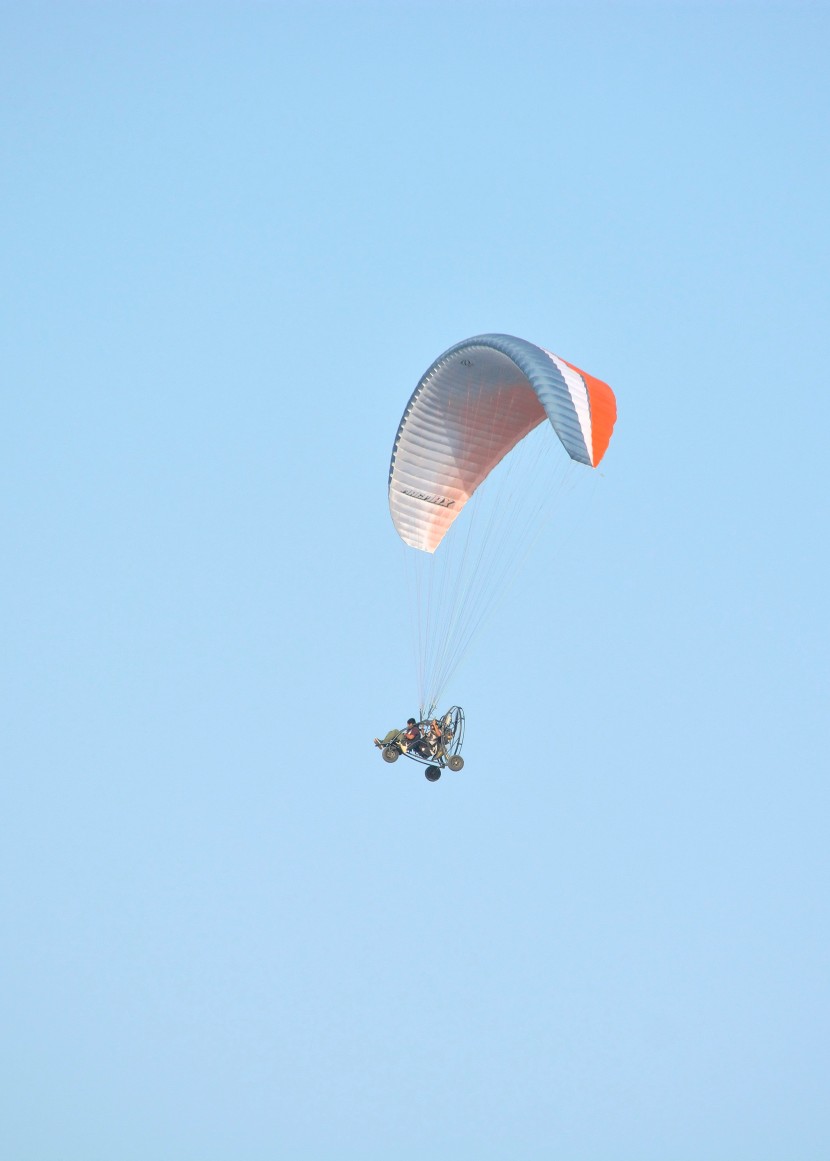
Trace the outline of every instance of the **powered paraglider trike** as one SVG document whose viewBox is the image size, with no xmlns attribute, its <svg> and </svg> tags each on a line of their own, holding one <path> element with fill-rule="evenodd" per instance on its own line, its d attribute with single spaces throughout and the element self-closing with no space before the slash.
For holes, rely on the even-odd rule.
<svg viewBox="0 0 830 1161">
<path fill-rule="evenodd" d="M 439 779 L 444 768 L 448 768 L 454 772 L 460 771 L 465 765 L 460 753 L 464 732 L 464 714 L 462 708 L 454 705 L 441 717 L 426 719 L 417 723 L 418 737 L 411 741 L 406 741 L 403 730 L 396 738 L 382 745 L 382 758 L 388 763 L 393 763 L 403 755 L 426 766 L 425 777 L 433 783 Z"/>
</svg>

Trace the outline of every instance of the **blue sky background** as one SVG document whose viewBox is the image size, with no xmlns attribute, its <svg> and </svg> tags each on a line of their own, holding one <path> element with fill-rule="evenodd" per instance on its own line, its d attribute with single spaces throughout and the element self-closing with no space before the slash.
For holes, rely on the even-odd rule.
<svg viewBox="0 0 830 1161">
<path fill-rule="evenodd" d="M 819 1161 L 830 1152 L 828 1076 L 827 619 L 828 11 L 827 5 L 215 5 L 100 3 L 0 7 L 2 282 L 2 735 L 0 1155 L 20 1161 L 204 1161 L 338 1158 L 608 1161 Z M 370 739 L 411 712 L 416 696 L 400 546 L 388 517 L 385 472 L 401 409 L 425 367 L 452 342 L 488 330 L 519 334 L 606 378 L 618 394 L 620 421 L 584 520 L 565 546 L 547 536 L 448 692 L 468 716 L 465 771 L 431 786 L 412 763 L 382 764 Z"/>
</svg>

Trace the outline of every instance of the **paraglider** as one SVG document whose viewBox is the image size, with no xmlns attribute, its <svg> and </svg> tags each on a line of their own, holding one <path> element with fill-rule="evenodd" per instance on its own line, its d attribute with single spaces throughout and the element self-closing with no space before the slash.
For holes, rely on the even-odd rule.
<svg viewBox="0 0 830 1161">
<path fill-rule="evenodd" d="M 567 361 L 523 339 L 503 334 L 482 334 L 455 344 L 436 359 L 419 381 L 403 413 L 394 442 L 388 480 L 390 514 L 395 528 L 405 547 L 415 599 L 420 708 L 419 729 L 434 719 L 440 695 L 475 633 L 521 563 L 542 525 L 545 504 L 568 486 L 571 463 L 596 468 L 606 452 L 616 420 L 616 401 L 610 386 Z M 394 739 L 381 748 L 385 759 L 392 762 L 402 753 L 414 757 L 414 747 L 400 747 Z M 540 481 L 539 472 L 552 465 L 553 478 Z"/>
<path fill-rule="evenodd" d="M 402 755 L 426 765 L 425 775 L 428 781 L 438 781 L 445 766 L 455 773 L 464 767 L 464 761 L 460 754 L 464 729 L 464 714 L 460 707 L 454 706 L 441 716 L 419 721 L 410 717 L 402 730 L 391 730 L 382 739 L 374 738 L 374 745 L 381 749 L 383 760 L 392 764 Z"/>
</svg>

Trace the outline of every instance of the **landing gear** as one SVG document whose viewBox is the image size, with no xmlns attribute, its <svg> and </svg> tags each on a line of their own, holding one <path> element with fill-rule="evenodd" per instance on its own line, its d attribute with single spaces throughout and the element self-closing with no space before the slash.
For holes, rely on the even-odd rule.
<svg viewBox="0 0 830 1161">
<path fill-rule="evenodd" d="M 441 776 L 441 770 L 438 766 L 430 765 L 425 769 L 425 776 L 428 781 L 435 782 L 439 780 Z"/>
<path fill-rule="evenodd" d="M 384 760 L 389 763 L 393 763 L 400 757 L 401 751 L 395 744 L 385 746 L 382 750 L 382 756 Z"/>
<path fill-rule="evenodd" d="M 460 771 L 464 765 L 464 760 L 459 754 L 453 754 L 447 758 L 447 764 L 450 770 L 454 772 Z"/>
</svg>

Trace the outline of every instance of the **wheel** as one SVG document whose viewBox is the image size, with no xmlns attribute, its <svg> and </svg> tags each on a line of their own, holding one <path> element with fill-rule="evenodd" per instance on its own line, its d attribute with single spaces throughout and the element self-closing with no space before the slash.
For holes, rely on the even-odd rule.
<svg viewBox="0 0 830 1161">
<path fill-rule="evenodd" d="M 460 771 L 464 765 L 464 760 L 461 756 L 456 754 L 457 755 L 451 755 L 447 760 L 447 764 L 450 769 L 455 772 Z"/>
<path fill-rule="evenodd" d="M 441 776 L 441 772 L 440 768 L 434 765 L 429 765 L 425 771 L 425 776 L 428 781 L 435 782 L 439 780 Z"/>
<path fill-rule="evenodd" d="M 401 752 L 397 746 L 391 744 L 384 747 L 382 751 L 383 760 L 389 763 L 396 762 Z"/>
</svg>

